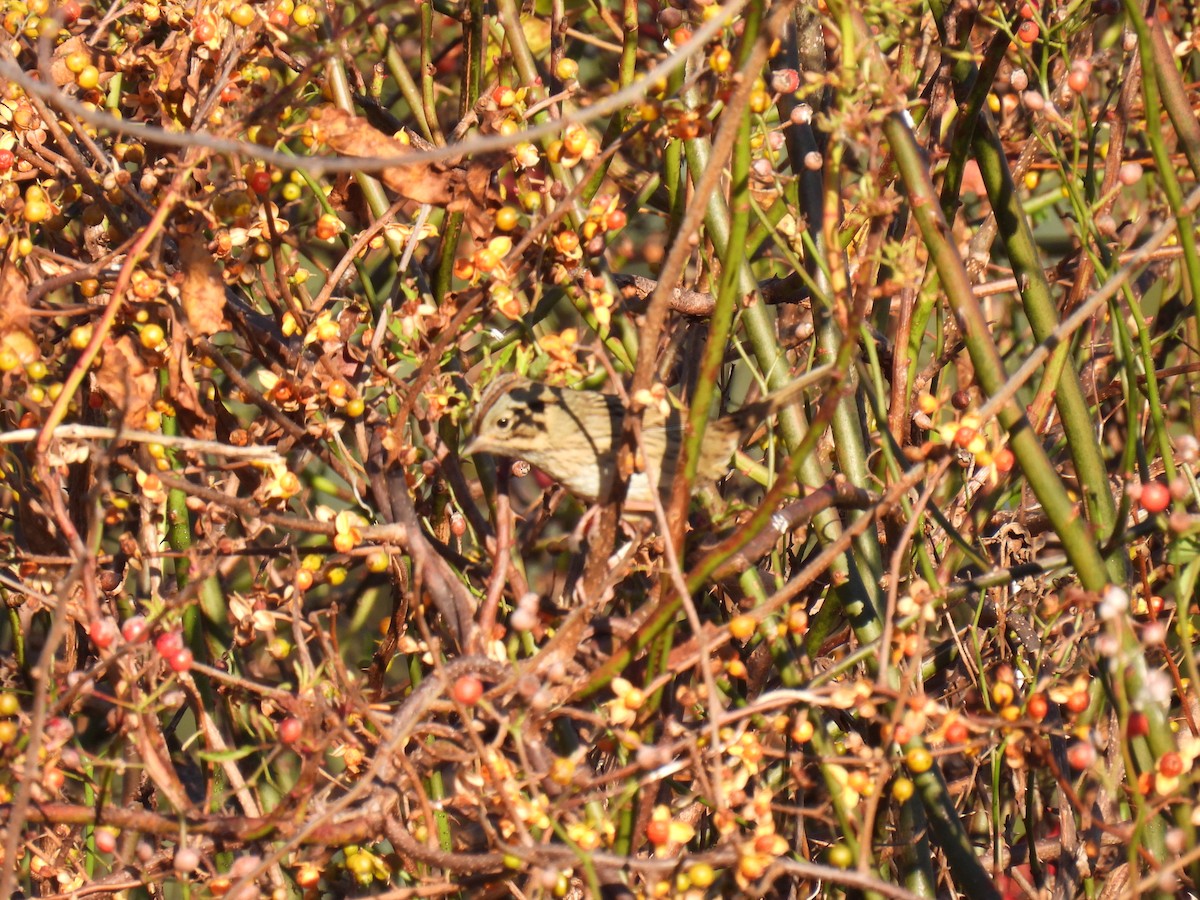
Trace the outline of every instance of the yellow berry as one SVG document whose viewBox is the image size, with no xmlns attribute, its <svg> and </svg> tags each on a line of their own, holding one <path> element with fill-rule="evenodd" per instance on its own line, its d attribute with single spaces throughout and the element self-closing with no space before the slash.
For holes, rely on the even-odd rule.
<svg viewBox="0 0 1200 900">
<path fill-rule="evenodd" d="M 70 332 L 69 341 L 71 347 L 76 350 L 82 350 L 86 348 L 90 342 L 93 335 L 93 328 L 91 324 L 85 324 L 77 327 Z"/>
<path fill-rule="evenodd" d="M 152 350 L 158 347 L 163 341 L 165 337 L 164 331 L 162 327 L 155 323 L 149 323 L 143 327 L 140 333 L 139 338 L 143 347 Z"/>
<path fill-rule="evenodd" d="M 79 87 L 86 90 L 94 89 L 99 85 L 99 70 L 93 65 L 87 65 L 76 74 L 76 82 Z"/>
<path fill-rule="evenodd" d="M 910 771 L 916 774 L 921 774 L 927 771 L 932 767 L 933 761 L 932 755 L 929 750 L 923 747 L 915 747 L 906 752 L 905 761 Z"/>
<path fill-rule="evenodd" d="M 519 222 L 519 213 L 514 207 L 506 205 L 497 210 L 495 216 L 495 226 L 502 231 L 509 231 L 516 227 Z"/>
<path fill-rule="evenodd" d="M 253 7 L 248 3 L 241 3 L 234 7 L 228 14 L 231 22 L 241 27 L 247 27 L 255 20 L 255 13 Z"/>
<path fill-rule="evenodd" d="M 23 214 L 25 221 L 36 224 L 44 221 L 50 217 L 51 213 L 50 207 L 45 201 L 39 200 L 34 200 L 26 203 Z"/>
<path fill-rule="evenodd" d="M 715 879 L 715 873 L 711 865 L 707 863 L 698 863 L 691 866 L 687 871 L 688 877 L 692 885 L 698 888 L 703 889 L 712 885 Z"/>
<path fill-rule="evenodd" d="M 900 777 L 893 782 L 892 789 L 892 795 L 894 799 L 900 802 L 904 802 L 913 796 L 914 790 L 914 784 L 909 778 Z"/>
<path fill-rule="evenodd" d="M 563 57 L 558 63 L 555 70 L 556 76 L 563 81 L 569 81 L 575 79 L 578 75 L 579 66 L 575 60 Z"/>
<path fill-rule="evenodd" d="M 1003 707 L 1012 703 L 1014 696 L 1014 691 L 1011 685 L 1005 682 L 997 682 L 992 687 L 991 693 L 994 704 L 999 707 Z"/>
<path fill-rule="evenodd" d="M 78 74 L 91 63 L 89 54 L 81 50 L 77 50 L 67 55 L 64 61 L 68 70 L 74 74 Z"/>
</svg>

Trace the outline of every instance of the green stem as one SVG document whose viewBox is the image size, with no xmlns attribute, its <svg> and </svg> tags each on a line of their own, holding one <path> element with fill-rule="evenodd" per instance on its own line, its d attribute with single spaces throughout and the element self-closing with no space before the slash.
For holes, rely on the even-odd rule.
<svg viewBox="0 0 1200 900">
<path fill-rule="evenodd" d="M 892 113 L 885 121 L 884 130 L 910 198 L 911 209 L 946 292 L 947 299 L 963 327 L 968 352 L 974 365 L 977 379 L 986 395 L 998 394 L 1004 389 L 1006 379 L 1002 359 L 992 339 L 988 322 L 971 288 L 964 264 L 949 236 L 951 231 L 943 216 L 920 149 L 902 117 Z M 1019 405 L 1010 399 L 999 413 L 999 420 L 1009 434 L 1011 447 L 1028 479 L 1030 486 L 1059 537 L 1084 586 L 1098 592 L 1109 583 L 1109 577 L 1094 540 L 1080 520 L 1060 478 Z"/>
</svg>

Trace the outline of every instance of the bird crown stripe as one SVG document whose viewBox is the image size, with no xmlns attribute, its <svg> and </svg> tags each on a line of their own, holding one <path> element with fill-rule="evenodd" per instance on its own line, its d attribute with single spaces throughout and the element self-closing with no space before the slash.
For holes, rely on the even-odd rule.
<svg viewBox="0 0 1200 900">
<path fill-rule="evenodd" d="M 523 377 L 513 373 L 505 373 L 493 380 L 484 390 L 474 417 L 475 422 L 481 421 L 500 398 L 510 392 L 514 386 L 525 381 Z"/>
</svg>

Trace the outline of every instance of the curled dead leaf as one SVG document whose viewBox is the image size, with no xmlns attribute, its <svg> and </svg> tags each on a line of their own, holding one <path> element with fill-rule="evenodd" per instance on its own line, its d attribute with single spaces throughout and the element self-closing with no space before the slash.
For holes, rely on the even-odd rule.
<svg viewBox="0 0 1200 900">
<path fill-rule="evenodd" d="M 380 180 L 391 190 L 402 197 L 418 203 L 444 207 L 449 211 L 463 213 L 470 231 L 476 239 L 486 238 L 491 233 L 494 223 L 490 210 L 498 203 L 498 196 L 492 184 L 492 178 L 501 163 L 491 155 L 465 161 L 459 160 L 428 162 L 399 163 L 379 171 Z M 333 107 L 323 107 L 312 114 L 310 120 L 316 127 L 316 136 L 336 152 L 353 157 L 379 157 L 402 156 L 413 152 L 414 148 L 407 143 L 377 130 L 365 119 Z"/>
<path fill-rule="evenodd" d="M 5 262 L 0 270 L 0 334 L 0 350 L 14 353 L 22 366 L 40 359 L 40 349 L 30 326 L 30 310 L 28 302 L 26 278 L 13 263 Z"/>
<path fill-rule="evenodd" d="M 76 75 L 68 66 L 66 62 L 67 57 L 74 53 L 84 52 L 91 56 L 89 49 L 81 36 L 75 35 L 55 47 L 53 57 L 50 64 L 51 77 L 55 85 L 61 87 L 74 84 L 76 80 Z"/>
<path fill-rule="evenodd" d="M 96 388 L 123 417 L 124 422 L 130 427 L 137 428 L 143 427 L 145 416 L 153 399 L 157 383 L 157 375 L 141 357 L 132 337 L 126 334 L 117 340 L 105 342 L 103 360 L 96 374 Z"/>
<path fill-rule="evenodd" d="M 226 301 L 225 287 L 220 268 L 202 240 L 193 236 L 188 236 L 180 241 L 180 259 L 183 271 L 183 282 L 180 289 L 182 307 L 188 324 L 189 337 L 207 337 L 230 328 L 224 317 Z"/>
<path fill-rule="evenodd" d="M 211 439 L 215 437 L 215 419 L 205 408 L 193 369 L 193 360 L 181 329 L 173 329 L 171 337 L 172 348 L 168 360 L 168 382 L 166 388 L 167 397 L 181 417 L 186 418 L 190 435 Z"/>
</svg>

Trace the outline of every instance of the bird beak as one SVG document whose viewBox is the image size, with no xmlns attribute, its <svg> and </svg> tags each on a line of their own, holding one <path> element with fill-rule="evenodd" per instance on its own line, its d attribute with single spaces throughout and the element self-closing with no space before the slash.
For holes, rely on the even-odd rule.
<svg viewBox="0 0 1200 900">
<path fill-rule="evenodd" d="M 460 452 L 462 456 L 470 456 L 479 452 L 483 449 L 480 445 L 480 441 L 478 437 L 473 437 Z"/>
</svg>

